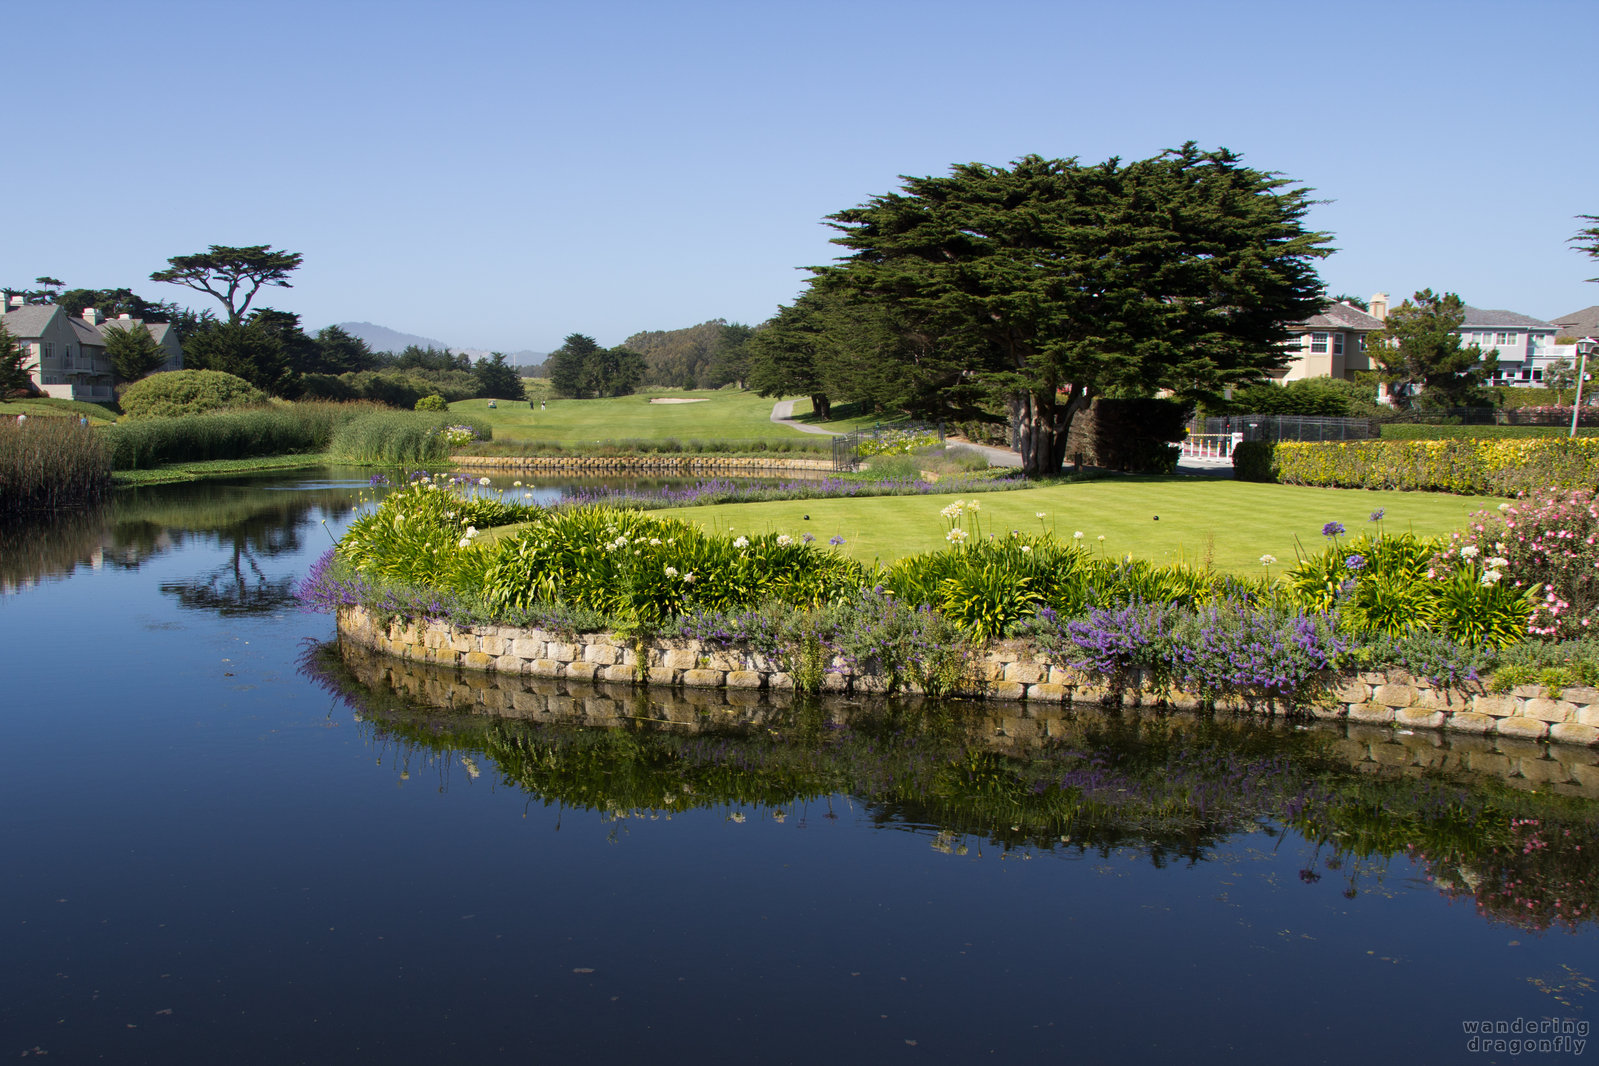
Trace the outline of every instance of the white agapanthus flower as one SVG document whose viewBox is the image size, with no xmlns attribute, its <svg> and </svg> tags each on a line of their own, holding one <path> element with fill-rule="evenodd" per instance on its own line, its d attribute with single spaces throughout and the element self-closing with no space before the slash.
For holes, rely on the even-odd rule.
<svg viewBox="0 0 1599 1066">
<path fill-rule="evenodd" d="M 1074 540 L 1078 540 L 1083 539 L 1085 535 L 1083 531 L 1078 530 L 1074 532 L 1073 537 Z"/>
<path fill-rule="evenodd" d="M 779 546 L 789 546 L 792 542 L 792 538 L 786 534 L 779 534 L 776 539 L 776 544 Z"/>
<path fill-rule="evenodd" d="M 667 566 L 664 571 L 664 572 L 668 578 L 676 578 L 678 575 L 678 570 L 671 566 Z"/>
<path fill-rule="evenodd" d="M 1262 555 L 1259 560 L 1262 565 L 1269 566 L 1275 564 L 1278 560 L 1272 555 L 1268 553 Z"/>
<path fill-rule="evenodd" d="M 747 537 L 741 535 L 733 541 L 733 546 L 740 549 L 747 548 L 750 542 Z"/>
<path fill-rule="evenodd" d="M 957 528 L 949 531 L 946 535 L 946 540 L 952 543 L 958 544 L 965 541 L 968 536 L 967 531 Z"/>
<path fill-rule="evenodd" d="M 1032 554 L 1032 547 L 1029 545 L 1022 545 L 1020 548 L 1021 553 L 1026 554 Z"/>
<path fill-rule="evenodd" d="M 954 519 L 959 518 L 962 514 L 964 509 L 963 504 L 959 501 L 955 501 L 941 510 L 940 514 L 947 519 Z"/>
</svg>

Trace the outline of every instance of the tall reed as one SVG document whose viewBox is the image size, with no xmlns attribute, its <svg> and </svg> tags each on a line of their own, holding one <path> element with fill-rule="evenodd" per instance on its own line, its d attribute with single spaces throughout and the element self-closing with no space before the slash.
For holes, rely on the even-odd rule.
<svg viewBox="0 0 1599 1066">
<path fill-rule="evenodd" d="M 407 464 L 437 462 L 447 459 L 453 449 L 447 429 L 452 426 L 469 426 L 478 437 L 488 437 L 492 431 L 486 423 L 462 418 L 459 414 L 397 411 L 375 408 L 367 411 L 339 427 L 328 446 L 329 458 L 336 461 L 364 464 Z"/>
<path fill-rule="evenodd" d="M 105 498 L 110 488 L 110 457 L 98 430 L 80 425 L 74 418 L 36 417 L 23 422 L 10 419 L 0 420 L 0 518 L 86 507 Z"/>
<path fill-rule="evenodd" d="M 340 426 L 380 408 L 370 404 L 301 403 L 174 418 L 155 418 L 125 421 L 104 429 L 114 469 L 141 469 L 172 462 L 251 458 L 272 455 L 325 451 Z"/>
</svg>

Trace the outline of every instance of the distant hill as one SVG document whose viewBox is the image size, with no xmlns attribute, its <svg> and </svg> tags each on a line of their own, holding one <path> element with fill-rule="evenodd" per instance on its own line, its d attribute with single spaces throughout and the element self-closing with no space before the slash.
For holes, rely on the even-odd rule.
<svg viewBox="0 0 1599 1066">
<path fill-rule="evenodd" d="M 452 346 L 440 340 L 400 332 L 387 327 L 367 322 L 340 322 L 337 326 L 351 335 L 365 341 L 373 351 L 398 353 L 413 345 L 422 348 L 446 349 L 454 353 L 465 352 L 474 362 L 490 354 L 489 350 L 469 349 Z M 505 353 L 509 364 L 516 366 L 537 366 L 547 358 L 548 353 L 528 350 Z"/>
<path fill-rule="evenodd" d="M 442 341 L 421 336 L 403 333 L 383 326 L 367 322 L 340 322 L 338 327 L 353 336 L 365 341 L 373 351 L 385 351 L 397 353 L 412 345 L 423 348 L 448 349 L 449 345 Z"/>
</svg>

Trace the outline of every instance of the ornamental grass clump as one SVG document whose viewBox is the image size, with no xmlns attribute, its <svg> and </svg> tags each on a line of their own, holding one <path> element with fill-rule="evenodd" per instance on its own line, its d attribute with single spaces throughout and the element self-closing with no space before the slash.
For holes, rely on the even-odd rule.
<svg viewBox="0 0 1599 1066">
<path fill-rule="evenodd" d="M 98 430 L 80 425 L 76 419 L 35 417 L 22 422 L 10 419 L 0 420 L 0 519 L 87 507 L 107 497 L 111 486 L 109 453 Z"/>
</svg>

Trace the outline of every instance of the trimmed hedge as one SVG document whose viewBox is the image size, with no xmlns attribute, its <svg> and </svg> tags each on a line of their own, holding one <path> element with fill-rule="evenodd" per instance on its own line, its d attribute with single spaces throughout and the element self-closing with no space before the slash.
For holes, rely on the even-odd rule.
<svg viewBox="0 0 1599 1066">
<path fill-rule="evenodd" d="M 1543 438 L 1523 439 L 1386 440 L 1339 442 L 1244 442 L 1234 450 L 1235 476 L 1240 479 L 1315 486 L 1440 492 L 1509 496 L 1551 487 L 1563 488 L 1592 487 L 1599 483 L 1599 438 Z"/>
<path fill-rule="evenodd" d="M 174 418 L 203 414 L 224 409 L 254 407 L 267 403 L 267 395 L 244 379 L 225 372 L 210 370 L 180 370 L 153 374 L 128 386 L 119 399 L 127 419 Z"/>
</svg>

